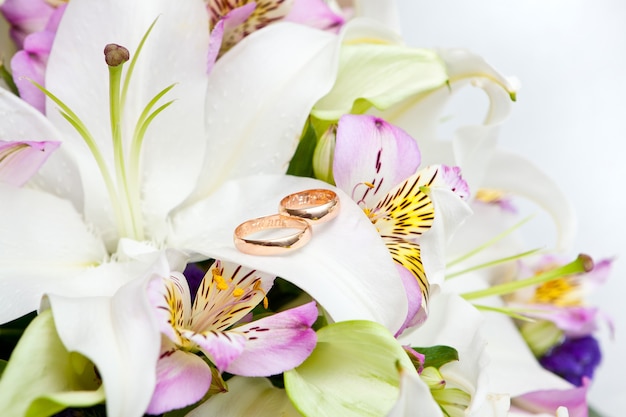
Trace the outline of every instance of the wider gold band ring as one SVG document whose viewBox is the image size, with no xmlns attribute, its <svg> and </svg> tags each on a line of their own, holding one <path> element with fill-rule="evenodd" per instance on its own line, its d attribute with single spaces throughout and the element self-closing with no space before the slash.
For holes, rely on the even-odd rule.
<svg viewBox="0 0 626 417">
<path fill-rule="evenodd" d="M 336 193 L 327 189 L 311 189 L 288 195 L 281 200 L 279 206 L 279 213 L 286 216 L 298 217 L 313 223 L 322 223 L 330 220 L 337 216 L 339 209 L 339 199 Z"/>
<path fill-rule="evenodd" d="M 310 240 L 312 232 L 310 225 L 303 219 L 276 214 L 246 221 L 238 226 L 234 232 L 234 243 L 236 248 L 242 252 L 253 255 L 280 255 L 297 249 L 303 246 Z M 248 236 L 273 229 L 295 229 L 296 232 L 281 236 L 266 238 L 248 238 Z"/>
</svg>

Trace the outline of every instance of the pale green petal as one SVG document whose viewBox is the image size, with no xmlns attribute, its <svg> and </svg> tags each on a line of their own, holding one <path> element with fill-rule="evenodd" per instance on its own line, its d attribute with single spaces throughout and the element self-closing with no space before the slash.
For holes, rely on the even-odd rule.
<svg viewBox="0 0 626 417">
<path fill-rule="evenodd" d="M 291 403 L 284 389 L 275 388 L 266 378 L 235 377 L 228 380 L 228 392 L 216 395 L 187 414 L 186 417 L 204 417 L 208 416 L 231 417 L 298 417 L 302 415 L 297 412 Z"/>
<path fill-rule="evenodd" d="M 334 121 L 346 113 L 362 113 L 372 106 L 380 110 L 384 110 L 397 103 L 424 92 L 440 87 L 445 84 L 447 77 L 445 65 L 435 51 L 423 49 L 417 49 L 395 44 L 368 43 L 366 39 L 361 42 L 351 41 L 343 44 L 340 51 L 339 72 L 333 89 L 316 104 L 312 112 L 316 118 Z"/>
<path fill-rule="evenodd" d="M 0 381 L 0 408 L 5 416 L 24 416 L 41 417 L 55 414 L 70 405 L 81 406 L 90 406 L 104 401 L 104 393 L 94 382 L 96 378 L 93 366 L 82 356 L 68 351 L 63 345 L 57 334 L 51 311 L 46 310 L 31 322 L 14 351 Z"/>
<path fill-rule="evenodd" d="M 389 412 L 398 399 L 399 394 L 400 374 L 398 369 L 414 369 L 408 356 L 402 347 L 385 328 L 373 322 L 357 321 L 350 321 L 332 324 L 318 331 L 318 344 L 309 358 L 301 365 L 295 369 L 285 373 L 285 387 L 296 408 L 304 415 L 310 417 L 348 417 L 381 416 Z"/>
</svg>

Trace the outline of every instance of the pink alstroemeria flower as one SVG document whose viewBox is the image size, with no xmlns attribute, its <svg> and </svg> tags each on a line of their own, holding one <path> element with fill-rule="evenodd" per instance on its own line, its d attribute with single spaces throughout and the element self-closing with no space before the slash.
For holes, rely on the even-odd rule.
<svg viewBox="0 0 626 417">
<path fill-rule="evenodd" d="M 609 328 L 613 332 L 613 322 L 607 317 L 597 307 L 585 305 L 585 298 L 597 288 L 604 284 L 608 278 L 612 264 L 612 259 L 603 259 L 594 263 L 593 269 L 589 272 L 563 277 L 515 294 L 509 300 L 509 304 L 531 310 L 525 315 L 552 322 L 568 336 L 579 337 L 589 335 L 597 330 L 599 321 L 605 319 Z M 567 260 L 556 256 L 547 255 L 541 258 L 537 264 L 529 266 L 521 265 L 520 274 L 524 277 L 559 267 L 567 262 Z"/>
<path fill-rule="evenodd" d="M 446 196 L 445 215 L 456 219 L 457 227 L 469 212 L 462 199 L 469 197 L 469 190 L 458 168 L 441 165 L 433 165 L 417 171 L 421 157 L 416 141 L 405 132 L 377 117 L 366 115 L 344 115 L 339 121 L 337 130 L 333 164 L 333 176 L 338 187 L 350 195 L 365 212 L 377 229 L 388 248 L 403 280 L 409 301 L 409 312 L 400 333 L 406 328 L 421 323 L 426 318 L 430 284 L 422 260 L 419 240 L 423 234 L 432 228 L 435 220 L 436 194 L 442 193 Z"/>
<path fill-rule="evenodd" d="M 212 371 L 205 361 L 194 353 L 200 352 L 207 356 L 220 372 L 226 371 L 233 374 L 254 377 L 274 375 L 296 367 L 309 356 L 316 344 L 316 333 L 310 328 L 318 317 L 317 305 L 313 302 L 244 324 L 238 325 L 261 302 L 266 302 L 265 296 L 273 284 L 274 277 L 236 264 L 216 261 L 204 277 L 192 305 L 188 283 L 184 276 L 174 273 L 169 277 L 151 288 L 153 302 L 160 315 L 161 330 L 164 335 L 157 370 L 157 385 L 147 413 L 158 414 L 195 403 L 203 397 L 211 385 Z"/>
<path fill-rule="evenodd" d="M 513 402 L 511 411 L 525 415 L 524 411 L 528 412 L 528 415 L 535 415 L 539 413 L 543 413 L 560 416 L 558 415 L 559 408 L 566 407 L 569 417 L 588 417 L 587 392 L 591 383 L 586 377 L 583 381 L 583 386 L 564 390 L 546 390 L 531 392 L 515 398 Z"/>
<path fill-rule="evenodd" d="M 254 32 L 272 23 L 280 21 L 288 21 L 324 30 L 337 31 L 346 21 L 341 15 L 336 13 L 322 0 L 259 0 L 255 1 L 249 0 L 205 0 L 209 16 L 210 27 L 212 31 L 212 41 L 215 48 L 216 57 L 226 52 L 245 37 Z"/>
<path fill-rule="evenodd" d="M 60 143 L 55 141 L 31 142 L 33 141 L 18 141 L 10 142 L 0 141 L 0 182 L 11 184 L 18 187 L 24 185 L 38 170 L 45 162 L 53 151 L 57 149 Z"/>
<path fill-rule="evenodd" d="M 9 0 L 0 6 L 0 10 L 11 25 L 11 34 L 14 41 L 20 50 L 11 58 L 11 68 L 14 80 L 20 94 L 21 98 L 43 113 L 45 109 L 45 95 L 32 84 L 31 80 L 44 86 L 45 73 L 49 56 L 59 23 L 67 4 L 60 4 L 57 8 L 42 0 Z"/>
</svg>

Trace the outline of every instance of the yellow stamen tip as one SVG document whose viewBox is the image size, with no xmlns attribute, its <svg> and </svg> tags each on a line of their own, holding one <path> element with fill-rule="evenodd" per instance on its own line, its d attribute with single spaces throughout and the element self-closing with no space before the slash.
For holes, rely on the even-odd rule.
<svg viewBox="0 0 626 417">
<path fill-rule="evenodd" d="M 233 292 L 232 295 L 235 297 L 241 297 L 243 295 L 244 291 L 244 290 L 240 288 L 236 288 Z"/>
</svg>

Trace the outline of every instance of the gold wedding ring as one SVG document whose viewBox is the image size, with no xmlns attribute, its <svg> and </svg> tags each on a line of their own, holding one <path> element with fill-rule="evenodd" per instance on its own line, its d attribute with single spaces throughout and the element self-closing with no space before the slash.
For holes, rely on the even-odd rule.
<svg viewBox="0 0 626 417">
<path fill-rule="evenodd" d="M 312 223 L 322 223 L 330 220 L 337 216 L 339 209 L 339 199 L 336 193 L 327 189 L 311 189 L 288 195 L 281 200 L 279 206 L 279 213 L 283 215 L 300 218 Z"/>
<path fill-rule="evenodd" d="M 253 255 L 280 255 L 299 248 L 303 246 L 310 240 L 312 232 L 311 227 L 305 220 L 295 217 L 284 216 L 280 214 L 276 214 L 246 221 L 238 226 L 234 232 L 234 243 L 236 248 L 242 252 Z M 278 229 L 294 229 L 295 233 L 291 232 L 286 235 L 273 236 L 279 233 Z M 258 237 L 251 237 L 251 235 L 259 235 L 266 231 L 270 236 L 266 238 Z"/>
</svg>

